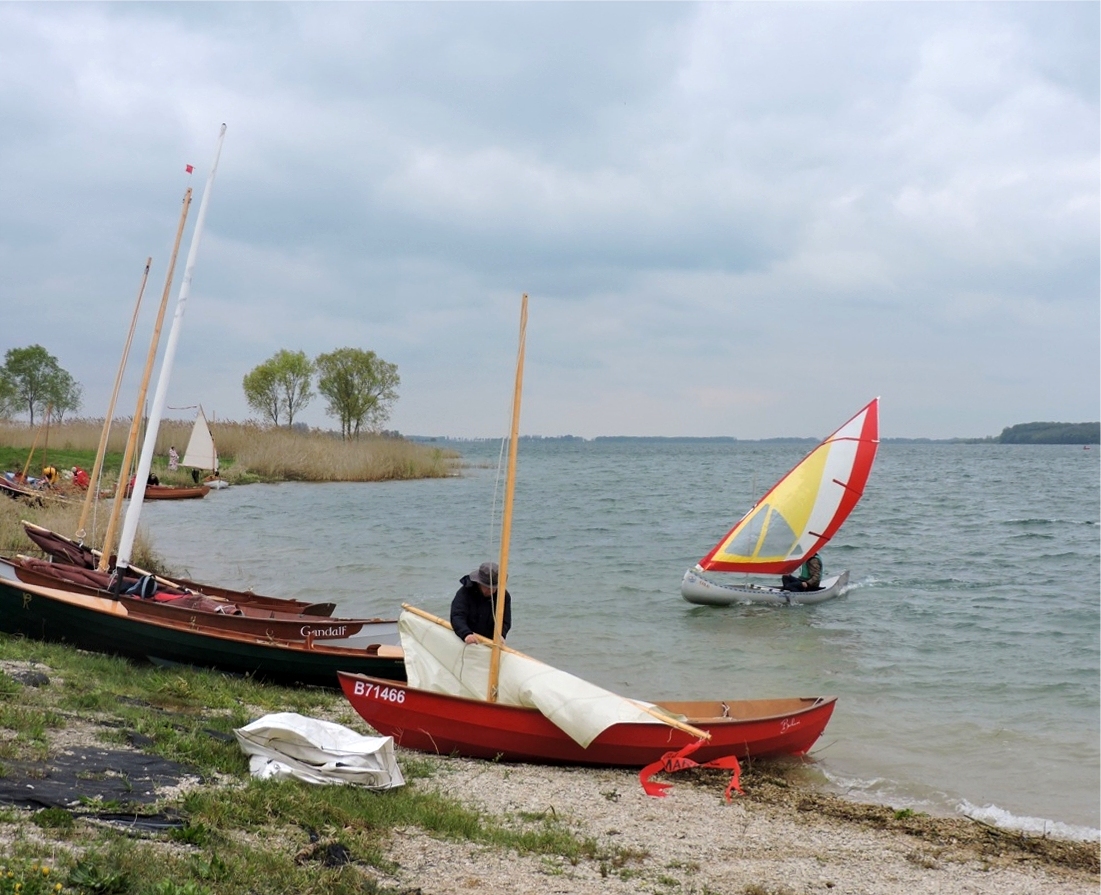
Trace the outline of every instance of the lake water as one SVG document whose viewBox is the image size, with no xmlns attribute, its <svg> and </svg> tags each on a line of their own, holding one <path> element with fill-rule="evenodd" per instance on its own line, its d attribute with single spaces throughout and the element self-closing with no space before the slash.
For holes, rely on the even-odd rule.
<svg viewBox="0 0 1101 895">
<path fill-rule="evenodd" d="M 810 448 L 810 444 L 653 441 L 524 441 L 520 445 L 510 563 L 515 622 L 510 645 L 617 692 L 641 698 L 749 698 L 837 694 L 836 713 L 813 752 L 812 778 L 851 797 L 940 814 L 965 813 L 1002 826 L 1088 839 L 1099 838 L 1101 571 L 1099 468 L 1097 447 L 882 444 L 864 498 L 823 555 L 828 573 L 849 568 L 854 587 L 840 599 L 809 607 L 694 607 L 679 597 L 681 575 L 711 548 L 742 513 Z M 196 501 L 148 503 L 142 523 L 157 549 L 176 570 L 202 580 L 284 596 L 337 601 L 339 614 L 396 616 L 403 600 L 445 617 L 460 576 L 496 554 L 500 526 L 492 508 L 500 503 L 499 443 L 460 444 L 466 463 L 461 477 L 443 480 L 364 484 L 237 486 Z"/>
</svg>

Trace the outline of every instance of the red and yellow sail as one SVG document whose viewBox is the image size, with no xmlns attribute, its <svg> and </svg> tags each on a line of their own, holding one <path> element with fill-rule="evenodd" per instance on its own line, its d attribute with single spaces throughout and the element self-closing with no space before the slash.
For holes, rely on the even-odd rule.
<svg viewBox="0 0 1101 895">
<path fill-rule="evenodd" d="M 832 538 L 862 496 L 878 447 L 878 401 L 877 397 L 827 438 L 781 479 L 727 534 L 698 564 L 703 570 L 771 574 L 784 574 L 794 570 Z"/>
</svg>

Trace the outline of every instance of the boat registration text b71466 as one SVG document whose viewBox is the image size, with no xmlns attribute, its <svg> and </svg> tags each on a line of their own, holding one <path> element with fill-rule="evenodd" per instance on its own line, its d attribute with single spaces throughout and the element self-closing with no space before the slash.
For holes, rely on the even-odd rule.
<svg viewBox="0 0 1101 895">
<path fill-rule="evenodd" d="M 398 688 L 386 687 L 382 687 L 362 681 L 356 681 L 354 685 L 354 694 L 390 702 L 403 703 L 406 695 L 404 690 Z"/>
</svg>

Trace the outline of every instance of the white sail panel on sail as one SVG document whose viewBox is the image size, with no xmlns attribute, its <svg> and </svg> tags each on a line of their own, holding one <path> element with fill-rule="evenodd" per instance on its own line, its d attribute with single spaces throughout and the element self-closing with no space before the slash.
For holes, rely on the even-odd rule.
<svg viewBox="0 0 1101 895">
<path fill-rule="evenodd" d="M 200 406 L 185 452 L 181 465 L 185 467 L 201 469 L 218 470 L 218 459 L 215 445 L 204 414 Z"/>
</svg>

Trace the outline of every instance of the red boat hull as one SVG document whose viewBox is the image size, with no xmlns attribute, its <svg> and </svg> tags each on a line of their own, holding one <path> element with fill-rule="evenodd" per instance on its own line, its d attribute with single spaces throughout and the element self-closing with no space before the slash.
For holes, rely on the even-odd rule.
<svg viewBox="0 0 1101 895">
<path fill-rule="evenodd" d="M 538 711 L 428 692 L 393 681 L 342 672 L 338 675 L 343 692 L 357 712 L 372 728 L 404 747 L 430 753 L 532 763 L 633 767 L 643 767 L 696 740 L 694 736 L 660 722 L 612 725 L 584 749 Z M 711 734 L 711 739 L 692 754 L 693 760 L 702 763 L 732 754 L 741 758 L 806 753 L 820 736 L 832 714 L 836 697 L 697 703 L 665 703 L 663 707 L 688 716 L 688 723 Z M 731 717 L 721 716 L 725 706 Z"/>
</svg>

